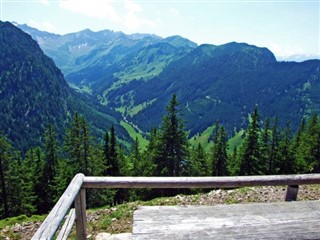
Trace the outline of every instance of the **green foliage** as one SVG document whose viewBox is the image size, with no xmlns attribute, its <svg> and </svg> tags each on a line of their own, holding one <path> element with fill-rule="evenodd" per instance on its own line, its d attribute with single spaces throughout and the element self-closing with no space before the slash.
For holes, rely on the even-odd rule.
<svg viewBox="0 0 320 240">
<path fill-rule="evenodd" d="M 117 140 L 116 131 L 113 126 L 105 133 L 103 142 L 96 141 L 91 134 L 90 128 L 84 117 L 77 113 L 73 117 L 70 127 L 66 129 L 65 137 L 63 143 L 58 142 L 56 133 L 53 125 L 48 125 L 43 137 L 44 141 L 42 145 L 35 148 L 30 148 L 23 157 L 13 148 L 10 142 L 4 135 L 0 133 L 0 218 L 11 216 L 25 214 L 29 216 L 35 213 L 46 213 L 54 204 L 77 172 L 83 172 L 87 175 L 104 176 L 203 176 L 213 175 L 220 176 L 226 175 L 281 174 L 289 174 L 315 172 L 319 172 L 320 160 L 320 122 L 317 113 L 307 120 L 306 124 L 304 120 L 294 137 L 289 122 L 284 130 L 279 127 L 277 118 L 271 123 L 268 117 L 261 128 L 261 119 L 257 106 L 250 117 L 248 129 L 244 130 L 244 138 L 240 147 L 234 147 L 232 152 L 228 155 L 228 142 L 226 130 L 222 125 L 217 124 L 213 127 L 211 152 L 209 154 L 200 143 L 195 147 L 190 148 L 176 96 L 174 94 L 167 107 L 167 112 L 160 127 L 150 129 L 149 142 L 145 150 L 141 150 L 139 138 L 135 139 L 128 153 Z M 87 192 L 87 202 L 89 207 L 94 207 L 106 205 L 115 205 L 130 200 L 140 199 L 145 200 L 160 196 L 177 194 L 177 191 L 155 190 L 146 189 L 140 190 L 111 190 L 91 190 Z"/>
<path fill-rule="evenodd" d="M 301 135 L 300 143 L 297 150 L 297 161 L 300 166 L 304 166 L 304 171 L 307 172 L 316 172 L 316 173 L 320 171 L 320 123 L 318 114 L 313 114 L 307 123 L 305 129 Z"/>
<path fill-rule="evenodd" d="M 263 166 L 266 163 L 260 162 L 261 158 L 260 134 L 260 116 L 258 112 L 258 108 L 256 106 L 251 116 L 251 120 L 249 124 L 247 135 L 245 139 L 243 144 L 240 149 L 240 156 L 241 160 L 240 167 L 240 175 L 258 175 L 262 174 Z"/>
<path fill-rule="evenodd" d="M 227 163 L 228 159 L 227 152 L 228 147 L 227 140 L 227 135 L 223 126 L 220 127 L 217 123 L 216 125 L 215 132 L 214 136 L 211 160 L 212 158 L 212 175 L 215 176 L 226 176 L 230 173 L 228 173 Z"/>
<path fill-rule="evenodd" d="M 171 99 L 166 109 L 167 114 L 163 117 L 163 121 L 160 129 L 158 150 L 159 154 L 155 159 L 155 163 L 157 167 L 155 174 L 159 176 L 180 176 L 187 175 L 188 161 L 188 149 L 189 145 L 181 116 L 179 114 L 178 103 L 175 93 Z"/>
<path fill-rule="evenodd" d="M 138 138 L 139 141 L 142 149 L 143 150 L 145 149 L 148 143 L 148 140 L 142 136 L 140 132 L 136 131 L 136 129 L 134 128 L 128 123 L 124 121 L 121 121 L 120 124 L 125 128 L 132 139 L 134 139 Z"/>
<path fill-rule="evenodd" d="M 204 149 L 200 143 L 199 143 L 197 147 L 193 147 L 191 151 L 190 161 L 188 174 L 191 176 L 208 176 L 210 175 L 209 166 L 208 154 L 204 151 Z"/>
<path fill-rule="evenodd" d="M 49 124 L 55 129 L 58 141 L 61 142 L 64 136 L 64 132 L 70 121 L 70 116 L 77 112 L 86 116 L 94 134 L 100 136 L 102 130 L 114 123 L 122 139 L 127 142 L 130 139 L 125 129 L 118 124 L 116 124 L 121 116 L 113 110 L 102 108 L 98 103 L 89 96 L 77 93 L 70 88 L 64 78 L 61 72 L 55 65 L 53 61 L 43 53 L 38 44 L 28 35 L 10 23 L 0 21 L 0 110 L 0 128 L 12 142 L 13 146 L 18 149 L 24 154 L 30 147 L 38 146 L 43 143 L 43 136 Z"/>
</svg>

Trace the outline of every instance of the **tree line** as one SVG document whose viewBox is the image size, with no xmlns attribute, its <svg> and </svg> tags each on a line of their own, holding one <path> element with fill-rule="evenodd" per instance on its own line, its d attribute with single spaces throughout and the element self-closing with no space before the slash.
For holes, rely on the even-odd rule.
<svg viewBox="0 0 320 240">
<path fill-rule="evenodd" d="M 73 117 L 72 122 L 65 132 L 65 136 L 62 143 L 58 142 L 56 132 L 53 125 L 49 125 L 44 134 L 41 146 L 29 149 L 23 157 L 11 144 L 4 134 L 0 134 L 0 217 L 4 218 L 24 214 L 30 215 L 47 213 L 52 208 L 75 174 L 80 172 L 86 175 L 103 176 L 220 176 L 276 174 L 289 174 L 319 172 L 320 168 L 320 120 L 318 114 L 313 114 L 308 120 L 302 119 L 298 130 L 293 134 L 289 122 L 284 129 L 280 129 L 277 118 L 272 119 L 266 118 L 263 122 L 256 106 L 252 113 L 240 146 L 229 151 L 227 133 L 222 124 L 216 123 L 212 136 L 212 147 L 208 153 L 201 144 L 194 146 L 190 145 L 176 96 L 174 94 L 166 108 L 166 114 L 163 118 L 160 127 L 151 129 L 149 135 L 149 143 L 143 152 L 137 139 L 133 142 L 129 150 L 125 149 L 117 137 L 113 126 L 107 129 L 101 142 L 96 141 L 90 133 L 90 128 L 84 117 L 77 113 Z M 171 195 L 184 190 L 150 190 L 146 189 L 130 190 L 103 189 L 99 190 L 89 189 L 87 195 L 87 200 L 89 207 L 114 204 L 139 199 L 148 199 L 158 196 Z"/>
</svg>

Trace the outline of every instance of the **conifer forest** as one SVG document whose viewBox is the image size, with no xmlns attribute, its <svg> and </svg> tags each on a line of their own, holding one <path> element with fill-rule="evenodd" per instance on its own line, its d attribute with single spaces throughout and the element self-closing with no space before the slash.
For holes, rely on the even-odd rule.
<svg viewBox="0 0 320 240">
<path fill-rule="evenodd" d="M 320 119 L 318 114 L 314 114 L 307 119 L 302 119 L 298 129 L 293 131 L 289 121 L 284 128 L 279 126 L 277 117 L 262 119 L 258 107 L 255 107 L 247 120 L 249 126 L 242 132 L 240 144 L 231 149 L 226 128 L 217 121 L 210 136 L 209 142 L 210 150 L 205 150 L 204 146 L 200 143 L 192 145 L 188 139 L 188 133 L 185 129 L 185 124 L 176 94 L 174 94 L 168 104 L 160 126 L 151 129 L 148 133 L 148 142 L 146 147 L 142 148 L 137 137 L 128 149 L 117 137 L 117 132 L 112 124 L 99 139 L 92 134 L 87 119 L 79 113 L 75 113 L 69 125 L 65 130 L 63 140 L 57 137 L 57 130 L 53 125 L 49 124 L 42 138 L 42 144 L 31 148 L 23 153 L 17 150 L 3 133 L 0 134 L 0 217 L 4 218 L 24 214 L 28 215 L 48 213 L 76 173 L 82 173 L 88 176 L 218 176 L 316 173 L 320 172 Z M 120 203 L 139 199 L 144 200 L 156 197 L 176 194 L 180 192 L 188 193 L 192 190 L 176 190 L 172 191 L 143 189 L 131 190 L 104 189 L 104 190 L 89 190 L 87 196 L 88 207 L 96 207 L 104 205 L 114 205 Z"/>
</svg>

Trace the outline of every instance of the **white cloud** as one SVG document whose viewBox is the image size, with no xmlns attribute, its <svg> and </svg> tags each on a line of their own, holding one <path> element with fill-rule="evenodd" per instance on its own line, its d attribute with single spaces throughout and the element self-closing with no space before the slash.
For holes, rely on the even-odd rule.
<svg viewBox="0 0 320 240">
<path fill-rule="evenodd" d="M 177 16 L 181 16 L 181 14 L 177 9 L 171 8 L 169 9 L 171 10 L 169 10 L 172 15 Z"/>
<path fill-rule="evenodd" d="M 30 26 L 35 28 L 39 30 L 46 31 L 52 33 L 56 31 L 56 27 L 52 24 L 51 23 L 46 21 L 42 22 L 37 22 L 33 20 L 30 20 L 27 24 Z"/>
<path fill-rule="evenodd" d="M 136 12 L 140 12 L 142 11 L 142 7 L 138 4 L 133 2 L 134 1 L 129 0 L 125 0 L 124 3 L 124 7 L 128 12 L 132 12 L 132 13 Z"/>
<path fill-rule="evenodd" d="M 108 0 L 60 0 L 60 7 L 89 16 L 91 17 L 103 19 L 108 19 L 114 22 L 119 22 L 120 18 L 115 10 L 113 6 L 113 2 Z"/>
<path fill-rule="evenodd" d="M 279 44 L 274 43 L 273 43 L 266 44 L 266 47 L 270 49 L 276 56 L 283 57 L 289 57 L 289 56 L 305 54 L 305 50 L 299 46 L 288 45 L 284 46 L 280 46 Z"/>
<path fill-rule="evenodd" d="M 44 5 L 49 6 L 50 5 L 49 0 L 38 0 L 39 2 L 40 3 Z"/>
<path fill-rule="evenodd" d="M 94 18 L 105 19 L 111 20 L 113 22 L 123 26 L 129 31 L 136 31 L 141 30 L 142 27 L 155 27 L 156 22 L 148 19 L 144 16 L 143 9 L 141 5 L 131 0 L 118 1 L 110 0 L 59 0 L 60 7 L 68 10 L 89 16 Z"/>
<path fill-rule="evenodd" d="M 124 3 L 124 7 L 126 11 L 124 19 L 124 26 L 129 29 L 132 30 L 136 30 L 144 26 L 155 27 L 155 22 L 141 16 L 143 12 L 143 8 L 138 4 L 130 0 L 126 0 Z"/>
</svg>

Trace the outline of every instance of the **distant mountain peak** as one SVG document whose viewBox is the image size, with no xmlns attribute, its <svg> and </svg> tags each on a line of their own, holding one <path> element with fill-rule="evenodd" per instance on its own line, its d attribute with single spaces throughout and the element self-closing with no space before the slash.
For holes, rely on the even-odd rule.
<svg viewBox="0 0 320 240">
<path fill-rule="evenodd" d="M 178 35 L 174 35 L 169 37 L 168 37 L 163 40 L 164 41 L 169 43 L 177 47 L 185 47 L 196 48 L 198 45 L 195 43 L 186 38 L 182 37 Z"/>
</svg>

